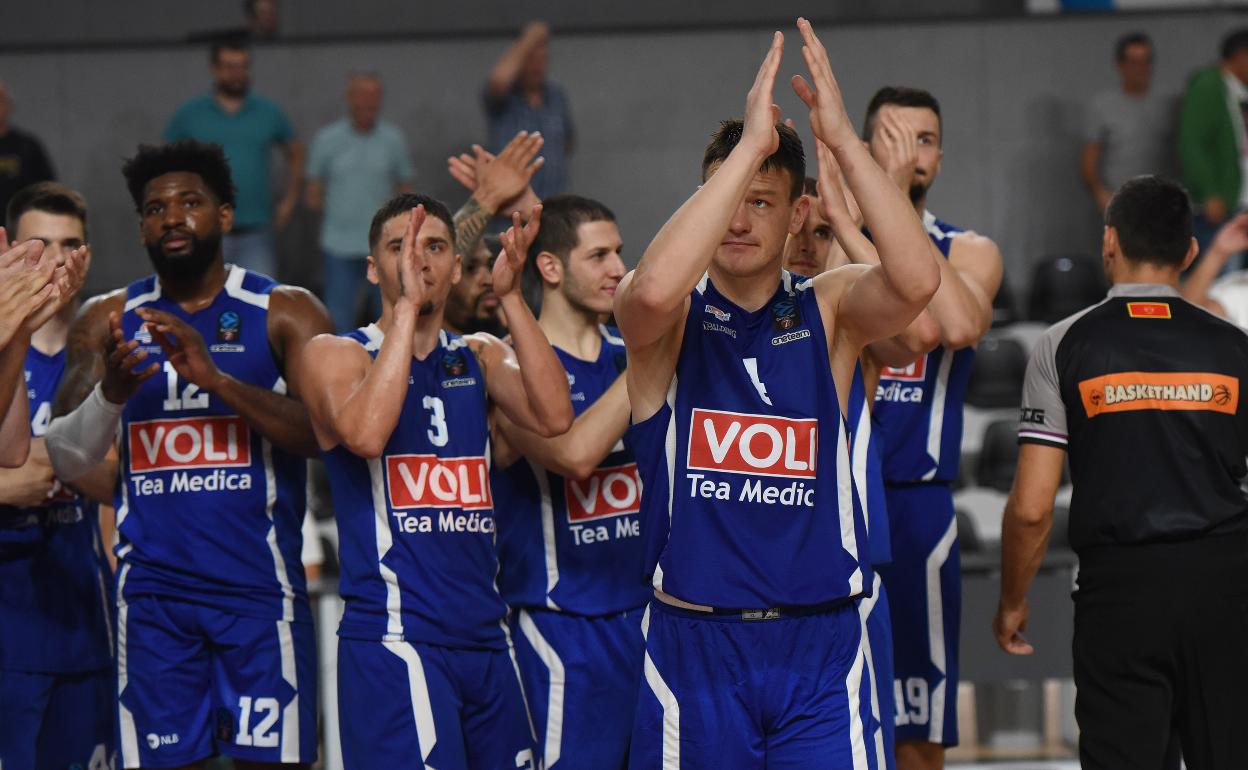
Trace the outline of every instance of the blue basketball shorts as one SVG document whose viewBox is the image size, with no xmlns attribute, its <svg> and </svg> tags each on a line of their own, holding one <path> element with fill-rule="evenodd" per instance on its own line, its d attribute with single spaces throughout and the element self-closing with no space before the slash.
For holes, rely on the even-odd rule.
<svg viewBox="0 0 1248 770">
<path fill-rule="evenodd" d="M 115 696 L 113 669 L 106 669 L 82 673 L 34 673 L 0 669 L 0 767 L 36 770 L 65 770 L 70 767 L 85 770 L 109 770 L 113 761 Z"/>
<path fill-rule="evenodd" d="M 952 746 L 958 743 L 957 720 L 958 663 L 961 608 L 961 573 L 956 524 L 950 487 L 943 483 L 885 487 L 892 543 L 892 563 L 879 568 L 888 594 L 894 642 L 894 696 L 896 703 L 896 741 L 922 741 Z"/>
<path fill-rule="evenodd" d="M 879 770 L 872 738 L 878 730 L 871 709 L 871 686 L 858 602 L 817 614 L 748 621 L 740 615 L 710 615 L 678 608 L 652 601 L 643 620 L 646 654 L 629 763 L 634 770 L 823 770 L 827 768 Z"/>
<path fill-rule="evenodd" d="M 641 630 L 643 607 L 602 617 L 587 617 L 540 609 L 520 609 L 511 620 L 518 664 L 538 740 L 538 753 L 546 770 L 622 770 L 626 768 L 644 656 L 644 641 Z"/>
<path fill-rule="evenodd" d="M 877 732 L 869 737 L 868 744 L 876 754 L 877 766 L 882 770 L 895 770 L 895 730 L 894 721 L 895 707 L 893 687 L 893 643 L 888 597 L 878 570 L 874 576 L 873 595 L 861 600 L 860 612 L 863 622 L 863 632 L 867 642 L 867 656 L 866 661 L 872 684 L 871 712 L 873 721 L 879 722 Z"/>
<path fill-rule="evenodd" d="M 176 768 L 219 754 L 259 762 L 308 763 L 316 760 L 317 736 L 316 648 L 313 624 L 237 616 L 205 605 L 142 595 L 119 602 L 117 688 L 119 695 L 117 743 L 123 768 Z"/>
<path fill-rule="evenodd" d="M 537 770 L 533 734 L 511 649 L 464 649 L 402 641 L 361 640 L 340 637 L 338 649 L 338 704 L 344 770 L 425 770 Z"/>
</svg>

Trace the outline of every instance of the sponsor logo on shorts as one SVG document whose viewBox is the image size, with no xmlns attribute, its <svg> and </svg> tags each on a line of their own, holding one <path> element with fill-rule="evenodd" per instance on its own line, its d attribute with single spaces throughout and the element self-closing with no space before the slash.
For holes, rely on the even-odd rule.
<svg viewBox="0 0 1248 770">
<path fill-rule="evenodd" d="M 1128 317 L 1137 318 L 1168 319 L 1172 318 L 1171 309 L 1169 303 L 1163 302 L 1127 302 Z"/>
<path fill-rule="evenodd" d="M 163 746 L 169 746 L 179 744 L 179 735 L 175 733 L 165 735 L 161 735 L 154 733 L 148 733 L 146 736 L 146 742 L 151 750 L 157 750 Z"/>
<path fill-rule="evenodd" d="M 706 304 L 704 309 L 706 313 L 713 315 L 720 323 L 728 323 L 731 317 L 731 313 L 722 310 L 710 304 Z"/>
<path fill-rule="evenodd" d="M 390 455 L 385 458 L 388 499 L 392 509 L 430 508 L 460 508 L 464 510 L 480 510 L 492 508 L 492 498 L 485 457 L 442 458 L 431 454 L 413 455 Z"/>
<path fill-rule="evenodd" d="M 228 415 L 154 420 L 133 422 L 128 425 L 129 451 L 129 469 L 132 474 L 159 470 L 211 468 L 246 467 L 252 463 L 249 427 L 241 417 Z"/>
<path fill-rule="evenodd" d="M 1123 372 L 1087 379 L 1079 383 L 1079 389 L 1086 412 L 1089 418 L 1105 413 L 1150 410 L 1196 410 L 1235 414 L 1238 406 L 1239 383 L 1237 378 L 1214 373 L 1186 372 Z"/>
<path fill-rule="evenodd" d="M 815 478 L 818 437 L 818 420 L 813 418 L 790 418 L 719 411 L 696 408 L 692 410 L 686 464 L 687 468 L 753 475 L 804 478 Z"/>
<path fill-rule="evenodd" d="M 623 465 L 597 468 L 584 480 L 565 478 L 564 487 L 568 522 L 577 523 L 635 513 L 640 510 L 641 482 L 636 463 Z"/>
</svg>

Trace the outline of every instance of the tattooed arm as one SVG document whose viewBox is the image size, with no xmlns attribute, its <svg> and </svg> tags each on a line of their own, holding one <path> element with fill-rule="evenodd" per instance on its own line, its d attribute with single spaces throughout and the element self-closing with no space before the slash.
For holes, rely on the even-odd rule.
<svg viewBox="0 0 1248 770">
<path fill-rule="evenodd" d="M 53 403 L 53 417 L 64 416 L 79 406 L 102 379 L 106 368 L 106 353 L 109 337 L 109 315 L 114 312 L 120 316 L 124 311 L 125 289 L 92 298 L 84 304 L 69 329 L 66 348 L 66 368 L 64 376 Z"/>
</svg>

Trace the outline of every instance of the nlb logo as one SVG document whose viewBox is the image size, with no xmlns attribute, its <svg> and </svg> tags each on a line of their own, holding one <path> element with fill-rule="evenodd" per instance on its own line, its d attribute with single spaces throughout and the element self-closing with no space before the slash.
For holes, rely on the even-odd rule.
<svg viewBox="0 0 1248 770">
<path fill-rule="evenodd" d="M 1239 382 L 1237 378 L 1215 373 L 1187 372 L 1137 372 L 1109 374 L 1080 381 L 1079 388 L 1086 414 L 1090 418 L 1105 413 L 1148 410 L 1192 410 L 1211 411 L 1234 415 L 1238 409 Z"/>
<path fill-rule="evenodd" d="M 626 465 L 596 468 L 585 480 L 565 479 L 564 488 L 569 522 L 576 523 L 634 513 L 640 510 L 641 482 L 636 463 Z"/>
<path fill-rule="evenodd" d="M 131 473 L 176 469 L 235 467 L 248 467 L 251 463 L 251 452 L 249 426 L 241 417 L 223 416 L 152 420 L 132 423 L 128 426 L 129 438 L 129 461 Z"/>
<path fill-rule="evenodd" d="M 394 509 L 454 507 L 469 511 L 493 508 L 486 461 L 483 457 L 441 458 L 435 455 L 399 455 L 386 457 L 386 475 L 390 506 Z"/>
<path fill-rule="evenodd" d="M 926 354 L 905 368 L 884 367 L 881 371 L 881 379 L 895 380 L 911 382 L 923 382 L 925 378 L 925 371 L 927 359 Z"/>
<path fill-rule="evenodd" d="M 145 738 L 148 745 L 151 750 L 157 750 L 163 746 L 169 746 L 178 744 L 180 739 L 178 734 L 159 735 L 155 733 L 148 733 Z"/>
<path fill-rule="evenodd" d="M 719 411 L 695 408 L 692 414 L 687 460 L 687 468 L 752 475 L 804 478 L 815 478 L 818 435 L 818 420 L 813 418 L 800 419 Z"/>
</svg>

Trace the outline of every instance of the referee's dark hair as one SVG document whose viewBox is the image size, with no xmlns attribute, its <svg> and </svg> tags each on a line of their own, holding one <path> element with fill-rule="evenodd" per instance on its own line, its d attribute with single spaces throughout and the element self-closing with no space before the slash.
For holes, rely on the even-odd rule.
<svg viewBox="0 0 1248 770">
<path fill-rule="evenodd" d="M 1225 36 L 1221 44 L 1220 52 L 1222 60 L 1230 60 L 1235 54 L 1244 49 L 1248 49 L 1248 28 L 1240 28 L 1232 31 Z"/>
<path fill-rule="evenodd" d="M 1115 229 L 1123 255 L 1132 262 L 1146 262 L 1161 266 L 1181 266 L 1186 258 L 1193 234 L 1192 212 L 1187 191 L 1177 182 L 1155 175 L 1144 175 L 1130 179 L 1115 192 L 1106 209 L 1105 224 Z"/>
</svg>

